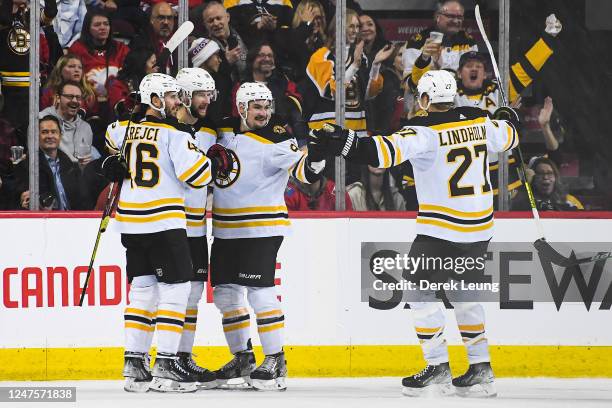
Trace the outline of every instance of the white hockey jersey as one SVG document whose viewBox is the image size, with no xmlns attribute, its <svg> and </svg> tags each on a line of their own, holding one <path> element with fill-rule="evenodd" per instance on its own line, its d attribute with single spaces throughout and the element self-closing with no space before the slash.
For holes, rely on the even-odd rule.
<svg viewBox="0 0 612 408">
<path fill-rule="evenodd" d="M 474 242 L 491 239 L 493 231 L 493 198 L 487 158 L 489 153 L 510 150 L 518 145 L 518 134 L 509 122 L 492 120 L 481 109 L 464 107 L 413 118 L 405 127 L 389 136 L 375 136 L 368 140 L 360 139 L 359 154 L 371 159 L 374 155 L 377 159 L 369 162 L 385 168 L 395 166 L 409 159 L 413 167 L 419 207 L 416 230 L 418 234 L 426 235 L 454 242 Z"/>
<path fill-rule="evenodd" d="M 237 160 L 233 170 L 228 178 L 215 180 L 212 215 L 213 236 L 224 239 L 281 236 L 288 235 L 290 224 L 284 198 L 284 194 L 290 174 L 302 182 L 310 183 L 306 161 L 307 154 L 298 149 L 296 140 L 287 133 L 282 123 L 273 116 L 268 125 L 262 129 L 241 133 L 239 119 L 232 118 L 221 123 L 218 131 L 219 143 L 226 147 Z"/>
<path fill-rule="evenodd" d="M 207 188 L 197 189 L 188 188 L 186 192 L 186 202 L 185 206 L 187 230 L 187 237 L 200 237 L 205 236 L 207 232 L 206 215 Z M 194 142 L 201 151 L 206 152 L 216 141 L 217 137 L 217 133 L 215 129 L 215 125 L 206 118 L 194 124 Z"/>
<path fill-rule="evenodd" d="M 126 146 L 124 154 L 129 167 L 130 178 L 124 179 L 115 218 L 120 233 L 132 234 L 153 233 L 171 229 L 186 228 L 185 201 L 186 186 L 194 188 L 202 188 L 212 181 L 210 161 L 195 145 L 188 130 L 178 123 L 167 120 L 162 121 L 153 117 L 147 117 L 137 123 L 132 122 L 125 142 Z M 112 123 L 106 130 L 106 144 L 110 151 L 119 151 L 123 146 L 127 121 Z"/>
</svg>

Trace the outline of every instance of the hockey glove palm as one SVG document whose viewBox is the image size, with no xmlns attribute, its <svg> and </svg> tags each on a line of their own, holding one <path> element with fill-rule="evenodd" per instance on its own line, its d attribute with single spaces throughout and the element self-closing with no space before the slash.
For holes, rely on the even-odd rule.
<svg viewBox="0 0 612 408">
<path fill-rule="evenodd" d="M 233 161 L 231 156 L 228 150 L 223 146 L 217 143 L 212 145 L 207 152 L 206 155 L 211 161 L 212 172 L 213 178 L 218 178 L 216 177 L 224 178 L 228 177 L 231 170 L 233 166 Z"/>
<path fill-rule="evenodd" d="M 119 182 L 129 177 L 128 165 L 124 157 L 120 154 L 116 154 L 107 157 L 103 162 L 101 166 L 102 172 L 105 178 L 113 182 Z"/>
<path fill-rule="evenodd" d="M 493 114 L 493 118 L 497 120 L 505 120 L 511 123 L 514 127 L 518 129 L 520 122 L 518 114 L 513 108 L 507 107 L 499 107 Z"/>
</svg>

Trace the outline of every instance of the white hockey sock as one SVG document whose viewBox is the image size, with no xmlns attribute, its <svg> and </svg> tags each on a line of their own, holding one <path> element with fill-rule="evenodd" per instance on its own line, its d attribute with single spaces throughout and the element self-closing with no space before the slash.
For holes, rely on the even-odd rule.
<svg viewBox="0 0 612 408">
<path fill-rule="evenodd" d="M 232 354 L 248 349 L 248 342 L 250 338 L 250 318 L 244 297 L 244 287 L 239 285 L 229 284 L 218 285 L 214 289 L 214 303 L 223 315 L 222 322 L 224 334 Z"/>
<path fill-rule="evenodd" d="M 461 334 L 463 342 L 467 349 L 469 363 L 473 364 L 490 361 L 490 357 L 488 347 L 488 342 L 485 333 L 485 319 L 484 310 L 481 304 L 477 303 L 455 303 L 454 308 L 459 330 Z"/>
<path fill-rule="evenodd" d="M 264 354 L 269 355 L 278 353 L 283 350 L 284 338 L 284 316 L 279 303 L 275 287 L 266 287 L 262 288 L 256 287 L 247 287 L 248 293 L 247 297 L 256 314 L 259 337 L 261 342 Z"/>
<path fill-rule="evenodd" d="M 415 326 L 415 330 L 423 351 L 424 357 L 428 364 L 437 365 L 441 363 L 448 362 L 448 355 L 447 344 L 444 336 L 445 318 L 442 308 L 439 302 L 412 302 L 408 303 L 413 311 L 413 318 Z"/>
<path fill-rule="evenodd" d="M 182 334 L 179 345 L 178 351 L 191 353 L 193 347 L 197 323 L 198 309 L 198 305 L 202 297 L 204 286 L 204 282 L 196 281 L 191 281 L 191 289 L 187 305 L 185 321 Z"/>
<path fill-rule="evenodd" d="M 157 306 L 157 294 L 158 292 L 157 281 L 154 275 L 137 277 L 132 280 L 129 295 L 129 305 L 125 308 L 124 315 L 125 345 L 125 350 L 135 352 L 144 353 L 148 353 L 151 345 L 152 336 L 154 331 L 154 324 L 155 313 Z"/>
<path fill-rule="evenodd" d="M 158 353 L 162 353 L 174 355 L 177 353 L 184 325 L 186 308 L 190 291 L 190 282 L 171 284 L 158 282 L 159 292 L 159 302 L 156 319 Z"/>
</svg>

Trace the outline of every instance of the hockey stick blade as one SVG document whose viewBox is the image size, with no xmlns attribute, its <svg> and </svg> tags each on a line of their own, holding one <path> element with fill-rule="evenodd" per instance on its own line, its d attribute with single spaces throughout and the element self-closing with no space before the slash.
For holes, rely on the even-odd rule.
<svg viewBox="0 0 612 408">
<path fill-rule="evenodd" d="M 612 258 L 612 252 L 603 252 L 589 257 L 581 258 L 569 258 L 564 256 L 554 249 L 544 238 L 541 238 L 532 243 L 537 250 L 541 257 L 557 265 L 564 267 L 569 267 L 581 264 L 595 262 L 607 259 Z"/>
<path fill-rule="evenodd" d="M 194 24 L 190 21 L 185 21 L 176 31 L 168 41 L 164 48 L 168 49 L 170 53 L 174 52 L 174 51 L 182 41 L 186 39 L 191 32 L 192 32 L 194 28 Z"/>
<path fill-rule="evenodd" d="M 571 259 L 564 256 L 554 249 L 544 238 L 540 238 L 533 243 L 533 245 L 539 253 L 541 257 L 555 264 L 560 266 L 567 267 L 571 266 L 575 264 Z"/>
</svg>

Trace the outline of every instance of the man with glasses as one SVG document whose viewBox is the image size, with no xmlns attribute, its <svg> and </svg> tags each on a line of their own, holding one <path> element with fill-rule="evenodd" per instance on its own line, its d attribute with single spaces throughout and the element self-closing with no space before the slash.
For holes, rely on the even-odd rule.
<svg viewBox="0 0 612 408">
<path fill-rule="evenodd" d="M 158 57 L 158 62 L 160 65 L 160 72 L 175 75 L 177 68 L 177 52 L 173 53 L 166 63 L 159 61 L 159 56 L 165 44 L 170 38 L 175 30 L 175 14 L 171 6 L 166 2 L 158 2 L 151 9 L 148 27 L 146 28 L 130 42 L 130 49 L 143 48 L 150 48 L 155 50 Z"/>
<path fill-rule="evenodd" d="M 461 55 L 470 51 L 479 51 L 475 41 L 463 28 L 463 24 L 465 9 L 459 0 L 441 0 L 434 15 L 435 26 L 421 31 L 408 40 L 405 51 L 403 54 L 404 76 L 411 75 L 414 67 L 422 69 L 431 65 L 431 69 L 445 69 L 454 71 L 458 69 Z M 435 33 L 444 34 L 440 42 Z"/>
<path fill-rule="evenodd" d="M 82 119 L 79 113 L 81 101 L 83 97 L 83 93 L 78 82 L 70 81 L 66 81 L 60 86 L 53 105 L 45 109 L 39 113 L 39 119 L 48 115 L 56 117 L 60 124 L 62 132 L 60 148 L 72 161 L 84 166 L 91 161 L 100 157 L 100 153 L 92 146 L 93 134 L 89 123 Z"/>
</svg>

